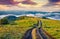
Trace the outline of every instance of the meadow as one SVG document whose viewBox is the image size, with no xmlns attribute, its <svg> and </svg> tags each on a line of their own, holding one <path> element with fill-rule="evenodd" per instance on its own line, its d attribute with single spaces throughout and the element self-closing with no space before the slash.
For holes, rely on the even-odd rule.
<svg viewBox="0 0 60 39">
<path fill-rule="evenodd" d="M 58 39 L 60 39 L 60 21 L 58 20 L 45 19 L 41 18 L 33 17 L 21 16 L 23 17 L 19 17 L 18 19 L 11 23 L 3 25 L 0 24 L 0 39 L 22 39 L 23 36 L 25 32 L 29 29 L 33 28 L 35 23 L 36 25 L 37 23 L 38 22 L 36 21 L 41 20 L 43 24 L 43 27 L 42 28 L 51 35 L 55 38 Z M 1 20 L 0 22 L 1 24 Z"/>
</svg>

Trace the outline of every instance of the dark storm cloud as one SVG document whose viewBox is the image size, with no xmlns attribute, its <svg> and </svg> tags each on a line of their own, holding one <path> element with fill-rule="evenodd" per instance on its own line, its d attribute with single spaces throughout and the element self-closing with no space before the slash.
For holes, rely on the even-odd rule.
<svg viewBox="0 0 60 39">
<path fill-rule="evenodd" d="M 60 0 L 49 0 L 49 4 L 54 5 L 60 5 Z"/>
<path fill-rule="evenodd" d="M 42 7 L 53 6 L 58 5 L 59 7 L 60 3 L 60 0 L 47 0 L 50 2 L 45 5 Z"/>
<path fill-rule="evenodd" d="M 60 2 L 60 0 L 50 0 L 48 1 L 53 3 L 54 2 Z"/>
<path fill-rule="evenodd" d="M 15 2 L 12 0 L 0 0 L 0 4 L 12 5 L 17 4 L 19 2 Z"/>
</svg>

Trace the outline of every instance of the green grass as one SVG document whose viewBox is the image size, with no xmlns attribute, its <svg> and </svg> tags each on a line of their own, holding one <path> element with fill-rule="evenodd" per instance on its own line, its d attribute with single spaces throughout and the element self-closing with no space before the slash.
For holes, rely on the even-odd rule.
<svg viewBox="0 0 60 39">
<path fill-rule="evenodd" d="M 19 18 L 17 19 L 19 20 L 15 20 L 13 25 L 9 24 L 5 25 L 1 25 L 0 28 L 0 39 L 21 39 L 25 32 L 29 29 L 35 26 L 32 26 L 37 23 L 37 20 L 41 20 L 43 23 L 43 29 L 49 33 L 51 35 L 57 39 L 60 39 L 60 21 L 56 20 L 45 19 L 32 17 L 21 17 Z"/>
<path fill-rule="evenodd" d="M 60 21 L 56 20 L 50 20 L 44 19 L 43 21 L 42 19 L 43 25 L 43 29 L 45 29 L 45 31 L 46 31 L 51 35 L 57 39 L 60 39 Z"/>
</svg>

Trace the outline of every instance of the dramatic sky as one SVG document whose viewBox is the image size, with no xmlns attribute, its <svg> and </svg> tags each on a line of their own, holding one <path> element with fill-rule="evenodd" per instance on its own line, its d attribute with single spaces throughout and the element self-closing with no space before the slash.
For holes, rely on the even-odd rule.
<svg viewBox="0 0 60 39">
<path fill-rule="evenodd" d="M 45 11 L 49 12 L 56 11 L 60 11 L 60 0 L 0 0 L 0 10 L 31 10 L 35 11 L 33 10 L 40 11 Z"/>
</svg>

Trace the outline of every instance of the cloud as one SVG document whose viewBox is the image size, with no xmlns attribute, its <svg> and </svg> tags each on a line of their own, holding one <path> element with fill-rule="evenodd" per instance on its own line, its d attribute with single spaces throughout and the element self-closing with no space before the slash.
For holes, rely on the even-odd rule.
<svg viewBox="0 0 60 39">
<path fill-rule="evenodd" d="M 23 4 L 25 4 L 36 5 L 37 3 L 30 0 L 26 0 L 21 2 Z"/>
<path fill-rule="evenodd" d="M 50 0 L 48 1 L 53 3 L 54 2 L 60 2 L 60 0 Z"/>
<path fill-rule="evenodd" d="M 49 0 L 49 4 L 50 3 L 54 5 L 60 5 L 60 0 Z"/>
<path fill-rule="evenodd" d="M 14 2 L 13 0 L 0 0 L 0 4 L 7 5 L 11 5 L 18 4 L 18 2 Z"/>
<path fill-rule="evenodd" d="M 4 0 L 3 1 L 2 0 L 0 0 L 0 10 L 26 10 L 26 11 L 29 11 L 30 10 L 30 11 L 46 11 L 46 12 L 53 12 L 53 11 L 57 11 L 58 12 L 60 11 L 60 5 L 58 4 L 57 6 L 56 3 L 55 4 L 53 4 L 54 2 L 51 3 L 50 1 L 49 2 L 48 1 L 46 2 L 46 1 L 42 1 L 42 0 L 38 2 L 38 1 L 35 0 L 30 0 L 29 2 L 28 0 L 21 1 L 19 0 L 19 1 L 16 0 L 16 1 L 13 1 L 11 0 L 10 1 L 8 0 L 8 2 L 7 2 L 7 0 L 4 1 Z M 16 2 L 19 2 L 16 6 L 14 4 L 16 4 Z M 5 4 L 5 5 L 2 5 L 2 4 Z M 8 2 L 10 2 L 8 3 Z M 60 2 L 59 3 L 60 3 Z M 8 5 L 7 5 L 8 4 Z M 10 5 L 9 4 L 10 4 Z M 13 6 L 12 6 L 13 5 Z M 46 6 L 46 7 L 45 6 Z"/>
<path fill-rule="evenodd" d="M 42 7 L 54 7 L 54 8 L 58 7 L 59 9 L 60 4 L 60 0 L 48 0 L 48 3 Z"/>
<path fill-rule="evenodd" d="M 10 5 L 14 5 L 19 3 L 26 4 L 34 5 L 37 4 L 37 3 L 30 0 L 25 0 L 23 1 L 24 0 L 20 1 L 15 0 L 17 1 L 13 0 L 0 0 L 0 4 Z"/>
</svg>

